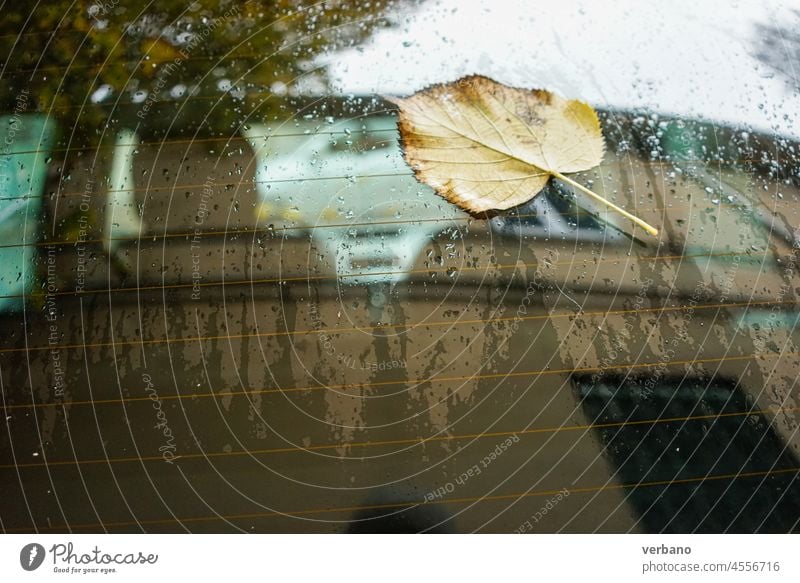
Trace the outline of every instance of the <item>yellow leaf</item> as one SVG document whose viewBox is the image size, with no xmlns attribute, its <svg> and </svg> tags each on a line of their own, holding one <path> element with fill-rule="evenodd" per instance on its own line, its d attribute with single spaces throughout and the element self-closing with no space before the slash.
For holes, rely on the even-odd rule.
<svg viewBox="0 0 800 583">
<path fill-rule="evenodd" d="M 147 38 L 142 40 L 141 45 L 140 44 L 142 53 L 148 56 L 150 61 L 154 63 L 173 62 L 180 57 L 180 53 L 178 49 L 161 38 Z"/>
<path fill-rule="evenodd" d="M 386 97 L 399 107 L 399 127 L 405 158 L 419 180 L 433 188 L 446 199 L 473 213 L 482 213 L 492 209 L 504 210 L 526 202 L 542 191 L 551 176 L 564 181 L 625 216 L 654 236 L 659 233 L 656 229 L 565 175 L 590 169 L 601 163 L 604 150 L 604 142 L 597 114 L 591 106 L 578 100 L 568 100 L 547 91 L 512 88 L 482 76 L 469 76 L 449 84 L 434 86 L 406 98 Z"/>
</svg>

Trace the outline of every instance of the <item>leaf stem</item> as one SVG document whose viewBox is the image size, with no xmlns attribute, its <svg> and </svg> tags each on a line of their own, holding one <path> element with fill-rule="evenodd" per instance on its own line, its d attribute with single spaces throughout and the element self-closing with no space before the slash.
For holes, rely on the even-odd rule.
<svg viewBox="0 0 800 583">
<path fill-rule="evenodd" d="M 621 214 L 642 228 L 653 236 L 658 236 L 658 230 L 641 219 L 635 216 L 603 197 L 599 195 L 577 182 L 558 172 L 551 172 L 554 177 L 563 181 L 576 188 L 598 201 Z"/>
</svg>

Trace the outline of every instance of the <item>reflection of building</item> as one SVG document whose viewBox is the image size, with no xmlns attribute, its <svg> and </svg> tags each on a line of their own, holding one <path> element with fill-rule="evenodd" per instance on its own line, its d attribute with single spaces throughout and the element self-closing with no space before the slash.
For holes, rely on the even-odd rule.
<svg viewBox="0 0 800 583">
<path fill-rule="evenodd" d="M 43 191 L 48 170 L 48 154 L 52 147 L 54 124 L 48 123 L 43 116 L 26 114 L 27 104 L 27 92 L 22 92 L 17 108 L 12 115 L 0 116 L 0 239 L 3 243 L 22 242 L 33 244 L 38 238 L 38 232 L 41 226 L 39 221 Z M 30 292 L 34 279 L 33 266 L 34 246 L 17 247 L 0 245 L 0 312 L 20 306 L 19 295 Z"/>
<path fill-rule="evenodd" d="M 323 125 L 314 119 L 286 123 L 272 131 L 264 124 L 252 124 L 245 134 L 256 155 L 255 185 L 260 199 L 257 210 L 258 222 L 291 229 L 286 234 L 296 237 L 312 236 L 340 275 L 356 277 L 362 283 L 404 280 L 431 237 L 446 227 L 448 218 L 463 219 L 464 215 L 414 179 L 404 161 L 396 140 L 395 118 L 387 115 L 337 120 L 329 116 Z M 398 220 L 409 226 L 398 227 Z"/>
<path fill-rule="evenodd" d="M 718 530 L 730 523 L 735 529 L 786 530 L 797 519 L 796 312 L 797 265 L 791 244 L 798 186 L 762 169 L 756 139 L 688 123 L 683 129 L 642 117 L 607 114 L 608 155 L 600 168 L 576 177 L 661 229 L 664 239 L 631 238 L 628 225 L 557 184 L 517 212 L 487 220 L 464 215 L 413 180 L 399 156 L 390 118 L 380 114 L 343 122 L 338 114 L 248 129 L 247 136 L 164 145 L 143 140 L 133 158 L 134 193 L 148 233 L 120 244 L 117 255 L 127 268 L 111 274 L 106 256 L 97 255 L 85 285 L 96 293 L 61 297 L 67 379 L 70 423 L 97 429 L 66 437 L 60 414 L 15 417 L 13 446 L 26 488 L 50 489 L 45 469 L 27 454 L 45 447 L 49 461 L 78 458 L 112 463 L 50 466 L 59 495 L 70 495 L 69 522 L 96 524 L 82 483 L 110 530 L 137 529 L 120 497 L 151 521 L 147 530 L 179 530 L 175 517 L 190 518 L 193 530 L 340 531 L 369 504 L 397 511 L 445 489 L 432 500 L 458 530 L 515 531 L 528 521 L 532 531 Z M 0 351 L 4 383 L 30 369 L 36 402 L 52 404 L 46 355 L 43 323 L 30 314 L 27 362 Z M 187 482 L 158 454 L 164 435 L 152 429 L 153 410 L 143 384 L 143 370 L 163 405 Z M 8 528 L 28 524 L 19 507 L 2 510 Z M 99 250 L 106 206 L 95 200 L 95 243 Z M 62 244 L 59 257 L 68 283 L 73 249 Z M 80 199 L 65 196 L 56 212 L 65 218 Z M 17 391 L 6 398 L 23 408 L 31 397 Z M 21 487 L 9 477 L 3 485 L 12 500 Z M 82 192 L 80 167 L 69 191 Z M 53 510 L 44 494 L 37 516 Z M 0 350 L 23 345 L 10 337 Z M 511 435 L 520 439 L 497 453 Z"/>
<path fill-rule="evenodd" d="M 285 123 L 273 130 L 262 124 L 249 125 L 245 133 L 257 159 L 254 182 L 259 196 L 257 215 L 259 222 L 288 228 L 287 235 L 299 237 L 310 235 L 323 247 L 340 276 L 358 273 L 360 282 L 400 281 L 407 278 L 414 262 L 433 235 L 463 222 L 467 215 L 415 179 L 404 161 L 396 136 L 396 121 L 392 114 L 337 120 L 328 116 L 324 125 L 314 119 Z M 491 223 L 498 232 L 510 231 L 540 237 L 577 237 L 581 240 L 611 241 L 621 237 L 617 231 L 605 232 L 600 223 L 589 215 L 577 213 L 575 201 L 567 196 L 555 194 L 558 185 L 553 186 L 520 209 L 521 217 L 495 217 Z"/>
</svg>

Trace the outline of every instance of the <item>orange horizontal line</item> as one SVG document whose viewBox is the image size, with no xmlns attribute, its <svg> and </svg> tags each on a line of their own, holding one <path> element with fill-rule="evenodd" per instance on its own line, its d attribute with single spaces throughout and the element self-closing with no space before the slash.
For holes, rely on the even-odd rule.
<svg viewBox="0 0 800 583">
<path fill-rule="evenodd" d="M 342 512 L 350 513 L 360 511 L 446 504 L 462 504 L 504 500 L 515 500 L 532 497 L 551 496 L 567 490 L 571 494 L 599 492 L 624 489 L 693 483 L 711 481 L 769 476 L 800 472 L 800 468 L 786 468 L 782 469 L 746 472 L 718 475 L 711 475 L 689 478 L 622 484 L 606 484 L 599 486 L 579 487 L 486 496 L 467 497 L 429 501 L 392 503 L 342 507 L 309 509 L 285 512 L 274 511 L 224 515 L 129 521 L 117 521 L 101 523 L 67 524 L 43 527 L 36 527 L 35 531 L 66 531 L 70 529 L 85 529 L 182 523 L 214 522 L 220 520 L 239 520 L 285 516 L 300 516 L 314 514 L 326 514 Z M 31 528 L 6 528 L 4 532 L 31 532 Z"/>
<path fill-rule="evenodd" d="M 186 337 L 146 339 L 88 343 L 41 345 L 39 346 L 8 348 L 0 349 L 0 353 L 28 352 L 82 348 L 97 348 L 123 346 L 183 343 L 206 340 L 277 337 L 281 336 L 296 336 L 323 333 L 341 333 L 383 329 L 391 326 L 373 326 L 310 329 L 290 331 L 266 332 L 256 332 L 237 334 L 209 335 Z M 447 321 L 437 321 L 425 323 L 426 326 L 435 326 L 483 323 L 516 320 L 531 320 L 555 317 L 575 317 L 574 313 L 551 315 L 537 315 L 521 317 L 513 316 L 490 319 L 478 319 Z M 694 309 L 728 308 L 733 307 L 746 307 L 758 305 L 782 305 L 793 306 L 798 304 L 791 301 L 764 300 L 753 302 L 733 302 L 721 304 L 705 304 L 701 306 L 694 306 Z M 617 310 L 583 313 L 578 315 L 615 315 L 640 312 L 669 311 L 677 311 L 688 310 L 690 306 L 661 306 L 654 308 L 645 308 L 630 310 Z M 273 280 L 252 280 L 246 283 L 264 283 L 282 281 L 304 281 L 312 278 L 280 278 Z M 447 271 L 443 268 L 413 270 L 405 273 L 428 273 L 432 271 L 438 273 Z M 516 265 L 493 266 L 498 269 L 516 267 Z M 153 289 L 167 289 L 174 286 L 153 286 Z M 131 291 L 125 287 L 110 291 Z M 151 289 L 145 286 L 136 289 L 139 291 Z M 479 268 L 462 268 L 465 271 Z M 106 290 L 97 290 L 97 294 Z M 406 327 L 414 323 L 401 325 Z M 397 272 L 385 272 L 391 274 Z"/>
<path fill-rule="evenodd" d="M 208 392 L 195 394 L 167 395 L 159 397 L 161 401 L 200 398 L 220 398 L 241 395 L 256 395 L 323 390 L 341 390 L 355 388 L 371 388 L 395 385 L 416 385 L 435 382 L 448 382 L 516 378 L 522 377 L 596 372 L 678 365 L 689 365 L 748 360 L 756 357 L 767 358 L 780 358 L 784 356 L 797 356 L 800 352 L 788 352 L 781 354 L 756 354 L 738 355 L 699 359 L 662 361 L 643 363 L 617 363 L 613 365 L 555 369 L 544 369 L 499 373 L 492 373 L 396 380 L 304 386 L 270 389 L 258 389 L 247 391 L 228 391 L 217 393 Z M 148 397 L 130 398 L 72 402 L 7 405 L 0 406 L 0 410 L 25 409 L 36 407 L 51 407 L 63 405 L 99 405 L 145 401 Z"/>
<path fill-rule="evenodd" d="M 530 435 L 582 430 L 601 429 L 628 426 L 649 425 L 737 417 L 759 414 L 770 414 L 800 411 L 800 407 L 781 407 L 737 412 L 619 422 L 525 429 L 521 430 L 437 436 L 420 439 L 402 439 L 317 445 L 300 448 L 292 447 L 221 452 L 185 453 L 179 455 L 180 459 L 197 460 L 212 458 L 224 458 L 318 451 L 343 448 L 372 447 L 391 445 L 422 445 L 429 442 L 454 441 L 465 439 L 476 439 L 505 437 L 515 435 Z M 0 469 L 15 469 L 62 466 L 146 462 L 163 462 L 163 456 L 104 458 L 81 460 L 62 460 L 16 464 L 0 464 Z"/>
</svg>

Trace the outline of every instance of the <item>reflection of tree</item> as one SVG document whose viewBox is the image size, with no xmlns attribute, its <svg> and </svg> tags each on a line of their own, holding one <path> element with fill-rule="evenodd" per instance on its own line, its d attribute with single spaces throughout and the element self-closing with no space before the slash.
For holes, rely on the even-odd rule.
<svg viewBox="0 0 800 583">
<path fill-rule="evenodd" d="M 756 35 L 759 45 L 756 52 L 756 57 L 786 78 L 792 87 L 800 90 L 800 10 L 793 10 L 794 18 L 789 18 L 790 22 L 766 25 L 762 24 L 756 25 Z"/>
<path fill-rule="evenodd" d="M 360 42 L 377 27 L 385 26 L 387 9 L 402 0 L 326 0 L 249 0 L 51 0 L 39 2 L 31 13 L 32 1 L 5 2 L 0 23 L 0 50 L 6 70 L 0 69 L 0 108 L 11 110 L 20 92 L 26 89 L 35 100 L 30 109 L 48 110 L 52 105 L 57 116 L 70 127 L 74 122 L 94 130 L 106 124 L 118 122 L 146 127 L 171 122 L 180 111 L 187 125 L 196 125 L 208 115 L 207 125 L 223 129 L 235 127 L 255 104 L 262 115 L 270 113 L 276 97 L 296 90 L 298 77 L 324 87 L 324 74 L 312 70 L 313 59 L 324 51 L 333 51 Z"/>
</svg>

